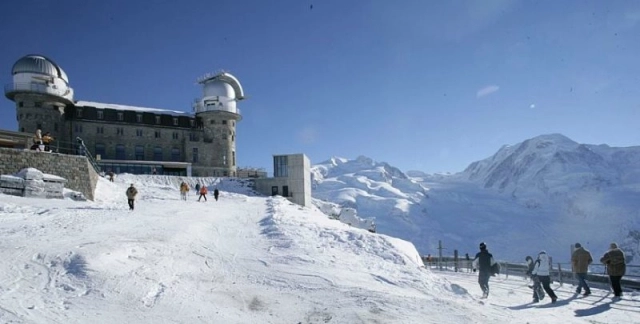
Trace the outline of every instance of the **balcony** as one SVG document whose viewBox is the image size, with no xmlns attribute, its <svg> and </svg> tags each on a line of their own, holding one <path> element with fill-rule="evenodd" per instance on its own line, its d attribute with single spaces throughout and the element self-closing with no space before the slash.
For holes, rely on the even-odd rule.
<svg viewBox="0 0 640 324">
<path fill-rule="evenodd" d="M 231 109 L 227 107 L 221 106 L 204 106 L 203 103 L 202 99 L 194 99 L 192 106 L 194 112 L 197 113 L 205 112 L 210 111 L 224 111 L 232 113 L 239 115 L 241 115 L 241 113 L 240 108 Z"/>
<path fill-rule="evenodd" d="M 59 97 L 60 99 L 64 99 L 65 103 L 72 103 L 73 93 L 73 89 L 69 87 L 62 89 L 58 89 L 48 85 L 39 83 L 35 83 L 12 83 L 6 84 L 4 88 L 6 97 L 13 100 L 16 94 L 21 93 L 34 93 Z"/>
</svg>

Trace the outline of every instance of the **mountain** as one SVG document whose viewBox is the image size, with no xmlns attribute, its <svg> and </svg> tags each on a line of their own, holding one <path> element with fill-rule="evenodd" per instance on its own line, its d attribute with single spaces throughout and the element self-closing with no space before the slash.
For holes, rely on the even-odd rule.
<svg viewBox="0 0 640 324">
<path fill-rule="evenodd" d="M 513 145 L 505 145 L 489 158 L 471 163 L 464 171 L 453 174 L 428 174 L 418 171 L 404 172 L 386 163 L 362 156 L 352 160 L 335 157 L 312 167 L 314 195 L 317 206 L 329 202 L 357 210 L 359 217 L 375 217 L 378 232 L 410 240 L 422 254 L 437 254 L 440 240 L 444 249 L 442 254 L 451 255 L 456 248 L 461 253 L 476 253 L 478 242 L 485 241 L 501 260 L 522 261 L 524 257 L 544 249 L 567 262 L 572 243 L 579 242 L 591 249 L 595 257 L 604 252 L 610 242 L 616 241 L 626 250 L 630 260 L 638 261 L 640 237 L 640 160 L 640 147 L 615 148 L 604 145 L 580 144 L 559 133 L 535 137 Z"/>
</svg>

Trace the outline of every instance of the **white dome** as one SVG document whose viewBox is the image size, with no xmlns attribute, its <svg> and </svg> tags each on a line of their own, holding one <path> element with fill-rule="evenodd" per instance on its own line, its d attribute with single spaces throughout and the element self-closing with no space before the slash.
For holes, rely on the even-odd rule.
<svg viewBox="0 0 640 324">
<path fill-rule="evenodd" d="M 68 84 L 68 78 L 65 72 L 54 62 L 50 59 L 44 56 L 40 55 L 26 55 L 18 60 L 13 66 L 12 71 L 12 75 L 20 73 L 36 73 L 54 77 L 59 78 L 63 80 Z"/>
<path fill-rule="evenodd" d="M 235 98 L 236 94 L 234 88 L 229 84 L 225 82 L 218 80 L 214 80 L 207 82 L 204 86 L 203 91 L 204 97 L 220 96 L 230 98 Z"/>
</svg>

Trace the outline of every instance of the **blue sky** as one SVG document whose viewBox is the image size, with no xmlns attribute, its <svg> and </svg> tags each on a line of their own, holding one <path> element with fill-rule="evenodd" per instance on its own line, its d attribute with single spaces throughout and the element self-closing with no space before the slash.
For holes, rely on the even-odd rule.
<svg viewBox="0 0 640 324">
<path fill-rule="evenodd" d="M 407 170 L 420 170 L 428 172 L 462 171 L 469 163 L 492 155 L 504 144 L 512 144 L 541 134 L 561 133 L 581 143 L 633 146 L 640 144 L 640 85 L 637 55 L 640 51 L 640 1 L 405 1 L 290 1 L 22 1 L 7 1 L 0 5 L 1 41 L 0 64 L 3 83 L 11 83 L 11 65 L 23 55 L 37 53 L 53 58 L 68 74 L 76 99 L 129 105 L 190 111 L 192 100 L 201 94 L 195 78 L 222 68 L 238 77 L 249 99 L 240 103 L 243 117 L 237 128 L 238 165 L 271 168 L 271 154 L 306 152 L 314 164 L 335 156 L 354 158 L 362 154 Z M 4 98 L 0 103 L 0 128 L 17 130 L 14 103 Z"/>
</svg>

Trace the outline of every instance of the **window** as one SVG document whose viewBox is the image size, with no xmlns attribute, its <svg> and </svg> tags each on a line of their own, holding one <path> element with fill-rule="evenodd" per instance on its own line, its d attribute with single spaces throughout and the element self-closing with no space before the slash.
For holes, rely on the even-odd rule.
<svg viewBox="0 0 640 324">
<path fill-rule="evenodd" d="M 26 131 L 25 130 L 23 126 L 20 130 L 22 132 Z"/>
<path fill-rule="evenodd" d="M 141 145 L 137 145 L 135 148 L 135 159 L 138 160 L 144 160 L 144 147 Z"/>
<path fill-rule="evenodd" d="M 155 116 L 155 122 L 156 124 L 160 124 L 161 122 L 161 116 Z"/>
<path fill-rule="evenodd" d="M 174 117 L 173 120 L 173 124 L 174 126 L 178 126 L 179 125 L 178 120 L 179 119 Z"/>
<path fill-rule="evenodd" d="M 104 111 L 102 110 L 98 110 L 97 113 L 97 119 L 101 119 L 100 120 L 104 119 Z"/>
<path fill-rule="evenodd" d="M 101 143 L 96 143 L 95 146 L 95 152 L 96 158 L 99 154 L 101 158 L 102 159 L 106 159 L 106 156 L 105 145 Z"/>
<path fill-rule="evenodd" d="M 235 126 L 235 121 L 232 121 L 232 126 L 236 127 Z"/>
<path fill-rule="evenodd" d="M 82 125 L 80 125 L 76 124 L 75 127 L 75 132 L 78 133 L 82 133 L 83 129 L 82 130 Z"/>
<path fill-rule="evenodd" d="M 236 137 L 232 135 L 231 140 L 233 142 L 235 138 Z"/>
<path fill-rule="evenodd" d="M 122 144 L 117 144 L 116 147 L 116 159 L 119 160 L 125 160 L 126 158 L 125 150 L 125 146 Z"/>
<path fill-rule="evenodd" d="M 193 127 L 195 127 L 195 122 L 192 118 L 189 122 L 190 122 L 190 126 Z"/>
<path fill-rule="evenodd" d="M 155 131 L 155 138 L 160 138 L 161 136 L 161 132 L 159 131 Z"/>
<path fill-rule="evenodd" d="M 136 136 L 141 137 L 143 136 L 143 130 L 141 129 L 136 129 Z"/>
<path fill-rule="evenodd" d="M 124 135 L 124 128 L 120 127 L 119 127 L 117 129 L 116 127 L 117 135 Z"/>
<path fill-rule="evenodd" d="M 174 140 L 178 140 L 179 138 L 179 133 L 177 132 L 173 132 L 172 137 Z"/>
<path fill-rule="evenodd" d="M 236 164 L 236 152 L 234 151 L 232 151 L 232 166 L 235 166 Z"/>
<path fill-rule="evenodd" d="M 223 176 L 226 177 L 228 176 L 228 171 L 223 171 Z"/>
<path fill-rule="evenodd" d="M 288 175 L 288 163 L 287 156 L 274 156 L 274 177 L 287 177 Z"/>
<path fill-rule="evenodd" d="M 118 111 L 117 116 L 118 121 L 122 121 L 124 120 L 124 116 L 123 112 L 119 112 Z"/>
<path fill-rule="evenodd" d="M 39 108 L 43 107 L 42 106 L 42 102 L 35 102 L 34 105 L 34 107 Z"/>
<path fill-rule="evenodd" d="M 142 114 L 138 113 L 137 115 L 136 113 L 136 121 L 137 123 L 141 123 L 142 121 Z"/>
<path fill-rule="evenodd" d="M 189 135 L 189 140 L 193 142 L 194 141 L 198 141 L 198 139 L 196 135 L 197 134 L 191 133 Z"/>
<path fill-rule="evenodd" d="M 83 110 L 81 109 L 77 109 L 76 113 L 76 117 L 78 118 L 82 118 L 82 116 Z"/>
<path fill-rule="evenodd" d="M 215 124 L 216 123 L 215 120 L 212 119 L 210 122 L 210 124 Z"/>
<path fill-rule="evenodd" d="M 162 149 L 160 146 L 156 146 L 154 149 L 154 154 L 153 159 L 156 161 L 162 161 L 163 159 Z"/>
<path fill-rule="evenodd" d="M 104 134 L 104 127 L 98 126 L 96 130 L 97 130 L 97 134 Z"/>
<path fill-rule="evenodd" d="M 54 131 L 58 131 L 58 123 L 54 123 Z"/>
<path fill-rule="evenodd" d="M 223 134 L 222 137 L 223 140 L 227 140 L 227 135 L 225 134 Z"/>
<path fill-rule="evenodd" d="M 227 124 L 227 120 L 222 120 L 222 124 Z"/>
<path fill-rule="evenodd" d="M 180 150 L 177 148 L 172 148 L 171 153 L 171 160 L 175 162 L 179 162 L 180 160 Z"/>
<path fill-rule="evenodd" d="M 198 161 L 198 148 L 193 148 L 192 151 L 192 163 L 197 163 Z"/>
<path fill-rule="evenodd" d="M 24 102 L 20 101 L 18 103 L 19 108 L 20 107 L 24 107 Z"/>
</svg>

